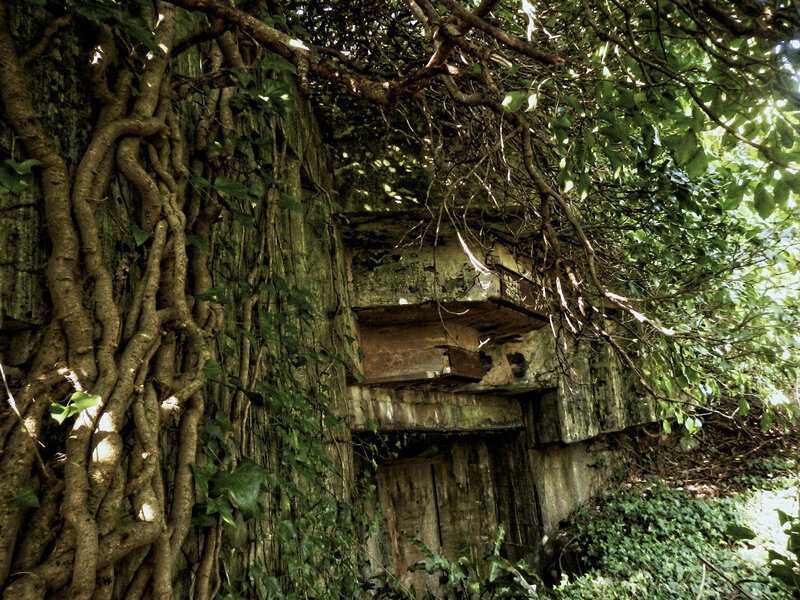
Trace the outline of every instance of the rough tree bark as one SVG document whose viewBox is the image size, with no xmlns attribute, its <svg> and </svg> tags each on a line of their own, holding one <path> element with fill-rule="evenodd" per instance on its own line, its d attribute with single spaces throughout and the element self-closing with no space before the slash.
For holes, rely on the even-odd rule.
<svg viewBox="0 0 800 600">
<path fill-rule="evenodd" d="M 288 561 L 277 549 L 275 524 L 295 520 L 305 480 L 295 472 L 302 449 L 289 438 L 297 417 L 318 433 L 324 408 L 340 400 L 343 389 L 344 319 L 339 246 L 332 226 L 330 169 L 310 109 L 300 97 L 289 74 L 259 67 L 265 52 L 248 39 L 211 22 L 210 35 L 193 36 L 194 22 L 168 2 L 141 2 L 141 17 L 156 33 L 153 47 L 133 42 L 123 22 L 91 22 L 6 0 L 0 3 L 0 99 L 3 111 L 2 154 L 20 188 L 0 196 L 0 222 L 8 226 L 0 241 L 0 359 L 6 384 L 0 424 L 0 580 L 4 598 L 213 598 L 221 589 L 253 597 L 266 578 L 255 581 L 256 572 L 280 579 Z M 261 518 L 245 521 L 244 496 L 231 478 L 245 473 L 249 467 Z M 32 158 L 32 176 L 12 170 Z M 68 415 L 62 424 L 50 417 L 53 405 Z M 205 488 L 196 486 L 194 470 L 205 474 Z"/>
</svg>

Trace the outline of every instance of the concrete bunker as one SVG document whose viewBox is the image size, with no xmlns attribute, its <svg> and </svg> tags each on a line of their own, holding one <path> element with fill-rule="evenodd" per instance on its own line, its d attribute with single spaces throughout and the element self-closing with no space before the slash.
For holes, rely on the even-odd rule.
<svg viewBox="0 0 800 600">
<path fill-rule="evenodd" d="M 383 527 L 368 543 L 374 565 L 391 570 L 405 585 L 436 590 L 439 580 L 411 567 L 425 556 L 410 538 L 451 559 L 463 556 L 478 560 L 492 551 L 500 526 L 506 531 L 501 550 L 505 557 L 541 567 L 543 548 L 563 518 L 602 487 L 616 455 L 607 442 L 607 435 L 655 419 L 655 408 L 609 349 L 565 340 L 557 358 L 554 340 L 524 260 L 508 245 L 468 246 L 454 229 L 404 247 L 398 240 L 409 224 L 396 214 L 354 215 L 345 240 L 349 283 L 360 349 L 360 373 L 347 388 L 348 423 L 356 446 L 388 449 L 368 456 L 354 451 L 354 471 L 370 474 Z"/>
</svg>

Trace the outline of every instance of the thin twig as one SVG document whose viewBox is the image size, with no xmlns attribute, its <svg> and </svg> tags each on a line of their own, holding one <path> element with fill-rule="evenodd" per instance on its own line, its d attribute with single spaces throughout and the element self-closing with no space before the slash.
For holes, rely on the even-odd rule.
<svg viewBox="0 0 800 600">
<path fill-rule="evenodd" d="M 37 445 L 42 443 L 37 441 L 35 437 L 28 428 L 21 414 L 18 409 L 15 399 L 10 389 L 2 363 L 0 361 L 0 376 L 3 382 L 7 396 L 8 403 L 12 410 L 19 420 L 21 426 L 29 438 L 32 442 L 34 451 L 38 460 L 41 469 L 47 479 L 52 478 L 39 452 Z"/>
<path fill-rule="evenodd" d="M 721 571 L 707 560 L 701 555 L 696 553 L 699 559 L 709 568 L 725 580 L 730 584 L 738 591 L 745 596 L 750 600 L 757 600 L 745 590 L 736 582 L 729 578 L 725 573 Z"/>
</svg>

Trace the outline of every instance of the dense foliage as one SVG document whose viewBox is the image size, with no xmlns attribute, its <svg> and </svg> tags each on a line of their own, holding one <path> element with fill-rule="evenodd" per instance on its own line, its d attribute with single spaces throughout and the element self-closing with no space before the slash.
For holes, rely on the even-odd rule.
<svg viewBox="0 0 800 600">
<path fill-rule="evenodd" d="M 430 230 L 447 218 L 472 246 L 502 236 L 529 258 L 544 312 L 556 327 L 610 342 L 662 400 L 697 404 L 731 395 L 742 412 L 765 387 L 785 393 L 797 359 L 796 226 L 800 109 L 796 81 L 800 20 L 794 0 L 714 2 L 568 0 L 560 3 L 444 0 L 295 2 L 252 0 L 0 0 L 0 101 L 2 105 L 0 202 L 14 229 L 9 246 L 23 261 L 0 259 L 5 285 L 19 286 L 23 310 L 3 315 L 0 357 L 7 408 L 0 416 L 0 577 L 7 598 L 357 597 L 371 592 L 361 573 L 357 530 L 372 526 L 341 499 L 350 496 L 346 429 L 336 416 L 354 351 L 347 323 L 341 250 L 334 213 L 365 208 L 358 194 L 336 196 L 334 174 L 357 191 L 365 180 L 381 176 L 370 209 L 420 209 Z M 376 144 L 368 162 L 352 162 L 349 143 Z M 691 430 L 700 423 L 679 406 L 673 414 Z"/>
<path fill-rule="evenodd" d="M 751 531 L 742 523 L 751 494 L 776 495 L 775 482 L 771 492 L 762 488 L 767 482 L 763 480 L 747 492 L 719 498 L 696 498 L 689 492 L 669 488 L 658 482 L 636 486 L 610 496 L 601 502 L 578 513 L 569 531 L 571 537 L 565 553 L 578 551 L 579 571 L 567 577 L 555 590 L 555 597 L 563 600 L 586 597 L 663 599 L 748 597 L 753 598 L 785 598 L 788 590 L 780 582 L 767 576 L 766 561 L 742 553 L 743 546 L 738 540 L 741 531 Z M 777 526 L 778 515 L 773 512 L 770 516 Z"/>
</svg>

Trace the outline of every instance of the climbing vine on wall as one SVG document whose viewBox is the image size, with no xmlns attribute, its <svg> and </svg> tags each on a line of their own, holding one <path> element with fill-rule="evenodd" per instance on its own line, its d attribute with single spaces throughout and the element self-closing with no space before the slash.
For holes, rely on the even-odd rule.
<svg viewBox="0 0 800 600">
<path fill-rule="evenodd" d="M 347 350 L 336 239 L 331 233 L 331 182 L 314 121 L 288 75 L 295 67 L 212 20 L 212 34 L 196 34 L 197 18 L 167 3 L 73 2 L 61 16 L 41 2 L 30 15 L 25 3 L 0 3 L 0 84 L 9 136 L 3 139 L 6 161 L 0 169 L 0 194 L 40 201 L 50 247 L 44 282 L 51 311 L 32 320 L 35 343 L 28 351 L 2 353 L 11 410 L 3 416 L 0 497 L 0 576 L 8 598 L 273 597 L 356 597 L 357 522 L 344 498 L 341 466 L 349 460 L 346 436 L 333 411 L 343 392 Z M 57 73 L 58 57 L 87 63 L 86 71 Z M 67 106 L 54 105 L 48 85 L 78 96 Z"/>
</svg>

